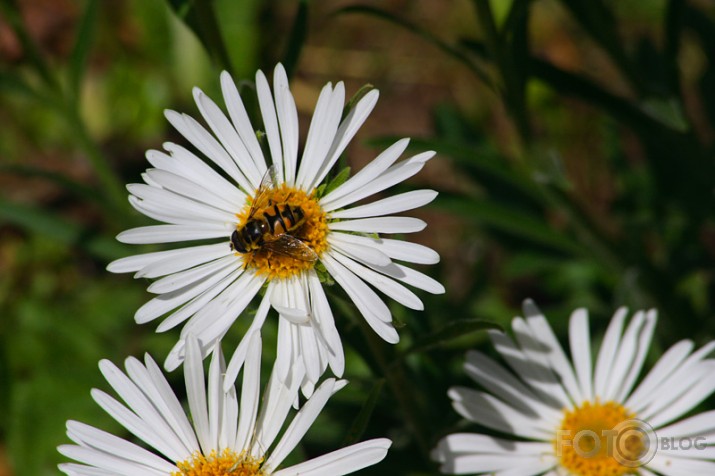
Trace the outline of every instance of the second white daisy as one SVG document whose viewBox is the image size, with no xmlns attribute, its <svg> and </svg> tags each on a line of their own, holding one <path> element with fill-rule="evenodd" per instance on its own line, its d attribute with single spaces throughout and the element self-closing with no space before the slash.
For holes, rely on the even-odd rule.
<svg viewBox="0 0 715 476">
<path fill-rule="evenodd" d="M 76 444 L 60 446 L 58 451 L 77 462 L 60 464 L 59 469 L 69 476 L 221 476 L 229 475 L 254 476 L 292 476 L 345 475 L 381 461 L 392 443 L 384 438 L 365 441 L 286 468 L 277 468 L 300 441 L 333 393 L 344 385 L 345 381 L 325 380 L 303 406 L 276 442 L 297 397 L 298 387 L 303 378 L 300 363 L 285 382 L 280 382 L 273 373 L 259 410 L 259 386 L 261 349 L 260 337 L 255 333 L 250 336 L 240 400 L 234 387 L 224 393 L 224 362 L 218 344 L 214 350 L 206 383 L 202 357 L 197 340 L 188 335 L 186 363 L 184 369 L 187 396 L 191 417 L 190 421 L 161 371 L 148 354 L 144 364 L 132 357 L 126 360 L 126 374 L 107 360 L 100 362 L 100 369 L 110 384 L 123 400 L 124 405 L 103 391 L 93 390 L 91 395 L 105 411 L 155 452 L 88 425 L 74 421 L 67 422 L 67 434 Z"/>
<path fill-rule="evenodd" d="M 694 352 L 694 342 L 684 340 L 669 349 L 640 383 L 636 384 L 648 351 L 656 321 L 656 311 L 637 312 L 625 330 L 626 309 L 619 309 L 610 323 L 593 367 L 587 313 L 581 308 L 572 314 L 569 329 L 572 363 L 568 360 L 547 321 L 531 301 L 524 304 L 525 319 L 514 318 L 512 325 L 516 341 L 501 332 L 489 332 L 496 350 L 503 356 L 510 370 L 484 354 L 474 351 L 468 353 L 465 370 L 485 391 L 456 387 L 449 390 L 453 406 L 460 415 L 506 437 L 475 433 L 455 433 L 442 438 L 433 454 L 443 472 L 453 474 L 613 476 L 637 475 L 704 476 L 715 474 L 715 410 L 675 421 L 715 392 L 715 360 L 706 358 L 715 348 L 715 341 Z M 671 443 L 685 441 L 687 448 Z"/>
</svg>

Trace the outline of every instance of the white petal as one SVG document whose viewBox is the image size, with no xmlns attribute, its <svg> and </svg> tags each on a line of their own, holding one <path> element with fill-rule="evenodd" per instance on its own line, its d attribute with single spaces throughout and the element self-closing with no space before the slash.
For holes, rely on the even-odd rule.
<svg viewBox="0 0 715 476">
<path fill-rule="evenodd" d="M 194 335 L 188 335 L 185 339 L 186 358 L 184 364 L 184 372 L 187 397 L 191 415 L 199 442 L 204 455 L 210 454 L 212 449 L 216 449 L 214 443 L 211 439 L 209 423 L 203 365 L 203 356 L 199 344 Z"/>
<path fill-rule="evenodd" d="M 351 259 L 333 250 L 330 255 L 337 260 L 361 279 L 372 284 L 376 288 L 386 295 L 403 305 L 411 309 L 423 311 L 424 307 L 420 299 L 411 291 L 397 282 L 368 268 L 357 263 Z"/>
<path fill-rule="evenodd" d="M 298 115 L 295 103 L 289 87 L 287 75 L 283 65 L 279 63 L 275 68 L 273 77 L 274 81 L 274 92 L 276 109 L 279 123 L 282 143 L 285 182 L 289 185 L 293 185 L 295 181 L 295 176 L 297 165 L 298 143 L 299 138 L 298 121 Z"/>
<path fill-rule="evenodd" d="M 408 192 L 396 195 L 367 204 L 330 213 L 331 218 L 339 219 L 360 218 L 382 216 L 402 212 L 420 207 L 434 200 L 438 193 L 433 190 L 429 190 L 425 189 Z"/>
<path fill-rule="evenodd" d="M 339 378 L 343 375 L 345 363 L 342 342 L 337 330 L 331 309 L 321 283 L 315 271 L 311 270 L 308 274 L 308 281 L 310 292 L 312 314 L 321 330 L 321 335 L 326 341 L 325 346 L 328 352 L 328 358 L 329 364 L 334 374 Z"/>
<path fill-rule="evenodd" d="M 278 378 L 275 366 L 271 375 L 257 421 L 254 447 L 252 453 L 255 456 L 263 457 L 267 449 L 272 446 L 274 440 L 282 428 L 292 403 L 295 399 L 304 375 L 303 363 L 299 363 L 292 368 L 287 379 L 283 382 Z"/>
<path fill-rule="evenodd" d="M 515 337 L 524 356 L 530 362 L 533 374 L 532 374 L 530 383 L 541 389 L 545 394 L 557 399 L 563 407 L 570 408 L 572 404 L 563 386 L 563 383 L 552 367 L 547 355 L 548 349 L 543 342 L 546 339 L 533 330 L 523 318 L 515 318 L 512 322 L 512 327 Z"/>
<path fill-rule="evenodd" d="M 154 319 L 177 307 L 182 306 L 165 318 L 157 328 L 157 332 L 164 332 L 183 322 L 192 316 L 223 291 L 243 273 L 242 269 L 233 270 L 233 267 L 229 266 L 209 277 L 205 280 L 192 286 L 159 296 L 148 302 L 139 309 L 135 315 L 135 321 L 140 324 Z"/>
<path fill-rule="evenodd" d="M 586 309 L 577 309 L 571 314 L 569 326 L 569 336 L 571 355 L 573 361 L 576 374 L 583 397 L 590 402 L 593 398 L 591 356 L 590 337 L 588 323 L 588 315 Z"/>
<path fill-rule="evenodd" d="M 154 181 L 163 187 L 185 197 L 189 197 L 196 201 L 202 202 L 208 205 L 232 214 L 236 212 L 236 204 L 219 195 L 213 190 L 200 185 L 188 178 L 160 169 L 148 169 L 145 174 Z"/>
<path fill-rule="evenodd" d="M 211 160 L 227 173 L 230 177 L 234 179 L 244 192 L 248 192 L 252 191 L 251 185 L 246 177 L 239 170 L 235 163 L 220 143 L 193 118 L 185 114 L 179 114 L 173 111 L 165 111 L 165 116 L 195 147 L 201 151 Z"/>
<path fill-rule="evenodd" d="M 373 247 L 390 258 L 417 264 L 433 264 L 438 263 L 440 259 L 438 254 L 434 251 L 422 245 L 401 240 L 382 238 L 376 238 L 346 233 L 333 232 L 329 235 L 328 240 L 338 240 L 345 243 L 353 243 L 368 247 Z"/>
<path fill-rule="evenodd" d="M 171 155 L 166 154 L 160 151 L 151 150 L 146 153 L 146 158 L 153 166 L 182 176 L 225 198 L 230 202 L 239 205 L 246 204 L 246 194 L 237 186 L 211 167 L 205 160 L 201 159 L 183 146 L 170 142 L 166 142 L 162 145 Z"/>
<path fill-rule="evenodd" d="M 257 310 L 251 325 L 245 334 L 243 338 L 237 347 L 227 367 L 224 386 L 224 391 L 229 391 L 233 386 L 239 372 L 246 360 L 249 350 L 250 341 L 250 336 L 261 329 L 270 309 L 270 298 L 276 281 L 271 281 L 268 285 L 266 292 Z"/>
<path fill-rule="evenodd" d="M 715 433 L 715 410 L 711 410 L 693 416 L 672 424 L 667 427 L 657 429 L 658 436 L 662 438 L 698 436 L 702 435 Z"/>
<path fill-rule="evenodd" d="M 342 122 L 339 127 L 332 145 L 327 155 L 329 157 L 322 165 L 317 173 L 315 179 L 305 187 L 309 190 L 315 188 L 325 177 L 335 163 L 357 131 L 364 122 L 376 104 L 379 94 L 377 90 L 372 90 L 360 99 Z"/>
<path fill-rule="evenodd" d="M 179 225 L 157 225 L 134 228 L 120 233 L 116 237 L 119 242 L 130 244 L 148 244 L 167 243 L 218 238 L 226 238 L 230 235 L 231 226 L 213 225 L 202 224 L 201 226 Z"/>
<path fill-rule="evenodd" d="M 391 441 L 383 438 L 366 441 L 352 445 L 292 466 L 273 472 L 273 476 L 340 476 L 354 472 L 382 461 L 391 445 Z"/>
<path fill-rule="evenodd" d="M 366 238 L 362 243 L 354 238 L 364 238 L 357 235 L 351 235 L 344 233 L 330 233 L 328 236 L 328 242 L 332 248 L 361 262 L 372 264 L 378 266 L 388 266 L 391 262 L 390 258 L 379 250 L 377 246 L 372 245 Z"/>
<path fill-rule="evenodd" d="M 409 233 L 421 231 L 427 226 L 423 220 L 411 217 L 402 217 L 392 216 L 390 217 L 368 218 L 342 221 L 329 223 L 329 229 L 332 231 L 349 231 L 367 233 Z"/>
<path fill-rule="evenodd" d="M 389 309 L 368 286 L 328 254 L 324 254 L 321 261 L 337 283 L 341 285 L 368 323 L 379 336 L 388 342 L 395 343 L 399 341 L 399 337 L 394 327 L 390 324 L 391 316 Z"/>
<path fill-rule="evenodd" d="M 618 349 L 624 322 L 627 312 L 627 308 L 619 308 L 613 317 L 609 325 L 601 345 L 596 364 L 594 379 L 595 391 L 595 398 L 604 398 L 607 390 L 608 377 L 613 367 L 614 359 Z"/>
<path fill-rule="evenodd" d="M 562 412 L 544 404 L 540 398 L 510 372 L 494 360 L 477 351 L 468 351 L 464 367 L 465 373 L 494 395 L 521 412 L 527 414 L 540 415 L 545 424 L 544 429 L 549 428 L 558 423 L 563 416 Z"/>
<path fill-rule="evenodd" d="M 354 192 L 361 189 L 379 176 L 393 164 L 405 150 L 409 143 L 409 139 L 403 138 L 389 147 L 363 168 L 337 188 L 320 199 L 320 205 L 325 211 L 327 206 L 333 210 L 340 207 L 333 206 L 333 202 L 337 201 Z"/>
<path fill-rule="evenodd" d="M 137 272 L 157 262 L 168 262 L 180 261 L 187 257 L 196 255 L 209 257 L 206 261 L 212 260 L 215 252 L 219 258 L 219 251 L 225 251 L 224 244 L 220 244 L 207 245 L 155 252 L 140 254 L 119 259 L 112 262 L 107 266 L 107 270 L 114 273 Z"/>
<path fill-rule="evenodd" d="M 245 362 L 243 380 L 241 394 L 241 401 L 239 419 L 236 436 L 236 447 L 239 451 L 243 451 L 249 448 L 250 439 L 253 435 L 258 410 L 260 386 L 260 364 L 262 344 L 261 338 L 259 332 L 253 332 L 246 337 L 249 342 Z"/>
<path fill-rule="evenodd" d="M 314 183 L 317 173 L 328 158 L 327 154 L 333 141 L 339 125 L 343 107 L 345 92 L 343 83 L 339 81 L 334 90 L 330 83 L 324 86 L 318 99 L 310 126 L 295 186 L 306 188 L 307 184 Z"/>
<path fill-rule="evenodd" d="M 693 341 L 685 340 L 677 343 L 668 349 L 664 355 L 657 361 L 655 366 L 651 369 L 643 380 L 627 400 L 625 406 L 629 408 L 643 408 L 652 396 L 655 389 L 663 381 L 677 368 L 684 362 L 694 347 Z"/>
<path fill-rule="evenodd" d="M 544 424 L 540 420 L 539 416 L 523 414 L 505 403 L 489 394 L 462 387 L 452 387 L 448 393 L 454 408 L 460 415 L 476 423 L 501 432 L 532 439 L 548 441 L 553 437 L 553 431 L 548 431 L 543 429 Z"/>
<path fill-rule="evenodd" d="M 150 293 L 161 294 L 176 291 L 204 280 L 228 268 L 233 270 L 240 269 L 240 265 L 235 256 L 229 255 L 215 261 L 206 263 L 189 269 L 171 274 L 152 283 L 147 289 Z"/>
<path fill-rule="evenodd" d="M 494 331 L 487 331 L 495 349 L 502 355 L 508 364 L 526 384 L 530 386 L 541 401 L 545 404 L 556 409 L 562 409 L 571 405 L 560 384 L 548 369 L 531 359 L 532 352 L 530 356 L 517 347 L 512 339 L 502 332 Z M 523 334 L 521 328 L 524 324 L 522 322 L 521 326 L 517 324 L 518 333 Z"/>
<path fill-rule="evenodd" d="M 265 463 L 265 467 L 270 468 L 276 468 L 295 447 L 300 441 L 317 417 L 325 405 L 332 394 L 335 379 L 327 379 L 318 388 L 312 396 L 303 406 L 293 420 L 268 458 Z"/>
<path fill-rule="evenodd" d="M 187 456 L 191 454 L 198 449 L 198 444 L 193 430 L 175 394 L 151 357 L 147 353 L 145 356 L 146 368 L 137 359 L 127 359 L 126 364 L 127 373 L 132 380 L 147 396 L 177 437 L 181 439 Z"/>
<path fill-rule="evenodd" d="M 110 454 L 83 447 L 71 445 L 61 445 L 58 449 L 63 455 L 80 462 L 106 470 L 110 470 L 116 474 L 122 476 L 126 475 L 147 476 L 161 476 L 163 473 L 155 469 L 146 467 L 139 463 L 132 461 L 128 461 Z M 173 467 L 173 465 L 168 465 L 168 467 Z"/>
<path fill-rule="evenodd" d="M 126 460 L 134 462 L 159 471 L 173 471 L 173 465 L 154 454 L 136 445 L 114 435 L 82 423 L 74 421 L 67 421 L 67 434 L 74 441 L 82 446 L 88 447 L 99 452 L 108 454 Z"/>
<path fill-rule="evenodd" d="M 321 206 L 325 212 L 329 212 L 338 209 L 384 190 L 411 177 L 420 171 L 428 160 L 435 155 L 432 151 L 419 154 L 396 164 L 392 166 L 382 174 L 360 188 L 338 199 L 333 200 L 323 205 L 323 200 L 321 200 Z M 337 191 L 343 187 L 338 187 Z"/>
<path fill-rule="evenodd" d="M 260 181 L 265 173 L 267 168 L 260 146 L 256 137 L 256 132 L 251 124 L 247 113 L 234 82 L 229 73 L 225 72 L 221 72 L 221 85 L 227 109 L 234 125 L 259 173 L 259 176 L 252 180 L 252 189 L 256 189 L 260 185 Z"/>
<path fill-rule="evenodd" d="M 263 72 L 259 70 L 256 74 L 256 86 L 258 97 L 259 105 L 265 128 L 266 136 L 270 151 L 272 163 L 276 166 L 276 174 L 280 183 L 285 182 L 283 166 L 283 154 L 280 139 L 280 132 L 274 103 L 268 82 Z"/>
<path fill-rule="evenodd" d="M 229 153 L 241 171 L 251 183 L 260 182 L 262 174 L 258 169 L 255 164 L 243 142 L 234 128 L 217 105 L 198 88 L 193 88 L 194 98 L 202 114 L 216 136 Z"/>
<path fill-rule="evenodd" d="M 576 378 L 573 369 L 568 361 L 562 348 L 548 323 L 543 315 L 531 300 L 525 300 L 523 307 L 524 313 L 527 318 L 527 323 L 539 340 L 539 343 L 544 346 L 543 352 L 549 363 L 549 365 L 562 383 L 572 400 L 576 405 L 580 404 L 585 398 L 581 393 L 580 389 L 576 382 Z"/>
<path fill-rule="evenodd" d="M 622 381 L 618 383 L 618 392 L 615 394 L 614 401 L 625 401 L 641 371 L 646 356 L 649 349 L 656 323 L 656 314 L 655 310 L 650 310 L 646 315 L 646 321 L 641 332 L 637 337 L 636 348 L 636 353 L 631 364 L 629 373 L 624 377 Z M 622 359 L 619 353 L 619 359 Z"/>
</svg>

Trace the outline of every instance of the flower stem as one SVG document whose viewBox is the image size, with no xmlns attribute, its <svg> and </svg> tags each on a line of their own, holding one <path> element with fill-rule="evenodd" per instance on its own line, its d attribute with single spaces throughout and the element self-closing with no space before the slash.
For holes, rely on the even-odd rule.
<svg viewBox="0 0 715 476">
<path fill-rule="evenodd" d="M 420 410 L 418 401 L 415 397 L 421 393 L 414 390 L 413 380 L 409 379 L 402 359 L 392 358 L 393 350 L 389 345 L 377 336 L 364 319 L 359 319 L 360 327 L 366 339 L 367 343 L 387 382 L 400 408 L 407 426 L 413 433 L 421 454 L 426 455 L 430 454 L 430 441 L 428 429 L 424 423 L 424 417 L 426 413 Z"/>
</svg>

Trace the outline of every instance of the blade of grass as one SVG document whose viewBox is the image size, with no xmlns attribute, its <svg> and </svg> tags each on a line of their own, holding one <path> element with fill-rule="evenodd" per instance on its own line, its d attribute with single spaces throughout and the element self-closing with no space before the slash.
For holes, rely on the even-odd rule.
<svg viewBox="0 0 715 476">
<path fill-rule="evenodd" d="M 299 57 L 308 34 L 308 18 L 309 8 L 307 0 L 300 0 L 298 6 L 298 10 L 295 17 L 291 31 L 286 44 L 286 50 L 284 54 L 282 63 L 286 70 L 288 78 L 292 77 L 295 71 Z"/>
<path fill-rule="evenodd" d="M 88 57 L 94 39 L 99 8 L 99 2 L 96 0 L 87 0 L 84 13 L 79 24 L 76 40 L 69 61 L 69 94 L 74 102 L 79 101 L 81 82 L 84 75 Z"/>
<path fill-rule="evenodd" d="M 403 358 L 411 354 L 423 352 L 446 345 L 450 342 L 470 334 L 490 330 L 499 330 L 503 332 L 503 328 L 498 324 L 480 319 L 473 319 L 469 318 L 455 320 L 448 322 L 445 326 L 418 340 L 409 348 L 403 352 Z"/>
<path fill-rule="evenodd" d="M 366 429 L 383 389 L 385 382 L 385 378 L 380 378 L 375 381 L 371 390 L 352 423 L 342 443 L 342 447 L 348 446 L 359 442 Z"/>
</svg>

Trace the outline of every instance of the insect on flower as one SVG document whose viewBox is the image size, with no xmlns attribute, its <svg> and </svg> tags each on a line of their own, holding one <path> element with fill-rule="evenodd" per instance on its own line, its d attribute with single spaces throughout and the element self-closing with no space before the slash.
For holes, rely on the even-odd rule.
<svg viewBox="0 0 715 476">
<path fill-rule="evenodd" d="M 265 174 L 257 191 L 248 214 L 248 218 L 244 225 L 237 228 L 231 235 L 231 248 L 240 253 L 249 253 L 263 250 L 287 256 L 298 260 L 313 262 L 318 259 L 318 255 L 303 241 L 297 236 L 306 221 L 306 215 L 300 205 L 291 202 L 290 193 L 283 201 L 275 202 L 268 196 L 270 191 L 276 188 L 275 171 L 275 166 L 271 166 Z"/>
</svg>

